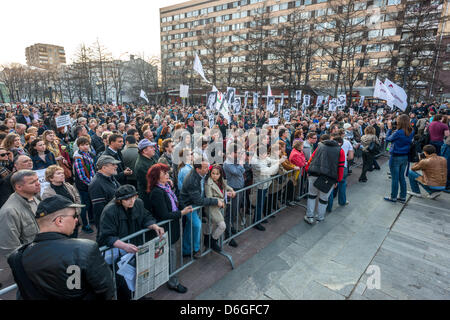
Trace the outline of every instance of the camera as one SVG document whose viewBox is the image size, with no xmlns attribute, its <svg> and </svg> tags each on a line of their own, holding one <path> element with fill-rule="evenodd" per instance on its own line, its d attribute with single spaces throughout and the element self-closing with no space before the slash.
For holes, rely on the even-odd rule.
<svg viewBox="0 0 450 320">
<path fill-rule="evenodd" d="M 397 130 L 397 120 L 393 120 L 392 123 L 392 129 L 393 131 Z"/>
<path fill-rule="evenodd" d="M 419 154 L 419 159 L 422 160 L 426 158 L 425 154 L 423 152 Z"/>
</svg>

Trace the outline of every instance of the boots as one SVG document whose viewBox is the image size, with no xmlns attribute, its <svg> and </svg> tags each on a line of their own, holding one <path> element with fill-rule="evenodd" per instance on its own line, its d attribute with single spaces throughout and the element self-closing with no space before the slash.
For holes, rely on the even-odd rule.
<svg viewBox="0 0 450 320">
<path fill-rule="evenodd" d="M 218 240 L 211 238 L 211 249 L 217 252 L 221 252 L 222 250 L 222 249 L 219 244 Z"/>
</svg>

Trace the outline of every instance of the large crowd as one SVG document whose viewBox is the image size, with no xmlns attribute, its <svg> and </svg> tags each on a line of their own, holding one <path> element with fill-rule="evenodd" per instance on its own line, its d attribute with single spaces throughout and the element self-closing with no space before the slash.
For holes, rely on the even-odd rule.
<svg viewBox="0 0 450 320">
<path fill-rule="evenodd" d="M 347 107 L 337 111 L 313 108 L 290 108 L 289 119 L 282 112 L 248 108 L 227 117 L 204 106 L 124 106 L 56 103 L 4 104 L 0 106 L 0 248 L 10 264 L 22 299 L 50 298 L 111 298 L 114 294 L 111 270 L 97 249 L 104 245 L 134 254 L 142 243 L 138 238 L 130 243 L 119 240 L 144 228 L 152 229 L 155 235 L 161 237 L 170 228 L 170 272 L 176 269 L 177 253 L 174 245 L 180 240 L 183 255 L 197 259 L 202 256 L 200 251 L 202 234 L 206 245 L 218 252 L 222 250 L 220 238 L 233 238 L 227 243 L 236 248 L 239 244 L 232 236 L 238 232 L 240 215 L 254 208 L 253 228 L 265 232 L 266 214 L 276 207 L 279 198 L 286 197 L 288 205 L 293 206 L 302 199 L 302 181 L 307 181 L 308 188 L 305 221 L 310 224 L 320 223 L 333 208 L 334 197 L 340 206 L 348 205 L 346 194 L 347 179 L 357 158 L 363 159 L 359 183 L 367 183 L 372 171 L 381 169 L 376 156 L 386 152 L 389 156 L 389 176 L 391 180 L 391 193 L 384 198 L 388 202 L 405 202 L 407 193 L 421 198 L 420 185 L 424 189 L 426 197 L 435 198 L 442 192 L 450 191 L 449 161 L 450 157 L 449 104 L 416 102 L 405 112 L 380 104 Z M 75 264 L 83 266 L 88 287 L 71 291 L 65 286 L 67 273 L 61 268 Z M 118 299 L 129 299 L 131 295 L 123 277 L 115 275 Z M 168 282 L 169 288 L 180 293 L 188 291 L 173 275 Z M 96 231 L 96 242 L 78 239 L 80 232 L 90 234 Z M 59 127 L 57 119 L 68 114 L 70 124 Z M 270 178 L 278 175 L 289 177 L 282 183 Z M 254 184 L 254 193 L 238 191 Z M 278 125 L 269 125 L 270 118 L 278 118 Z M 157 223 L 167 220 L 175 222 L 162 226 Z M 409 180 L 411 192 L 407 190 L 406 176 Z M 197 207 L 204 207 L 202 214 Z"/>
</svg>

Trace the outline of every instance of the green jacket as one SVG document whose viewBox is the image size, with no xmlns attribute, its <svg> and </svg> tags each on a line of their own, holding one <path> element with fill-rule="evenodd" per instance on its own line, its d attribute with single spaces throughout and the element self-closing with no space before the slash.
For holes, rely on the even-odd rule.
<svg viewBox="0 0 450 320">
<path fill-rule="evenodd" d="M 140 198 L 144 200 L 144 194 L 146 193 L 147 185 L 147 178 L 146 180 L 147 173 L 151 166 L 152 166 L 158 162 L 155 156 L 151 157 L 150 159 L 144 156 L 139 154 L 137 159 L 136 162 L 134 170 L 136 174 L 137 188 L 138 193 Z"/>
</svg>

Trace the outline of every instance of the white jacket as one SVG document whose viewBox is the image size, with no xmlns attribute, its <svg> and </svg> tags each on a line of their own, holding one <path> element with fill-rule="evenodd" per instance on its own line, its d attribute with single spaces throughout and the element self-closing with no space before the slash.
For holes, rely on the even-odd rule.
<svg viewBox="0 0 450 320">
<path fill-rule="evenodd" d="M 268 157 L 264 159 L 261 159 L 255 156 L 251 159 L 250 163 L 253 169 L 253 173 L 254 183 L 257 183 L 269 179 L 273 175 L 277 173 L 280 165 L 280 160 L 276 159 L 272 159 Z M 272 182 L 268 182 L 264 183 L 257 186 L 258 189 L 268 189 Z"/>
</svg>

